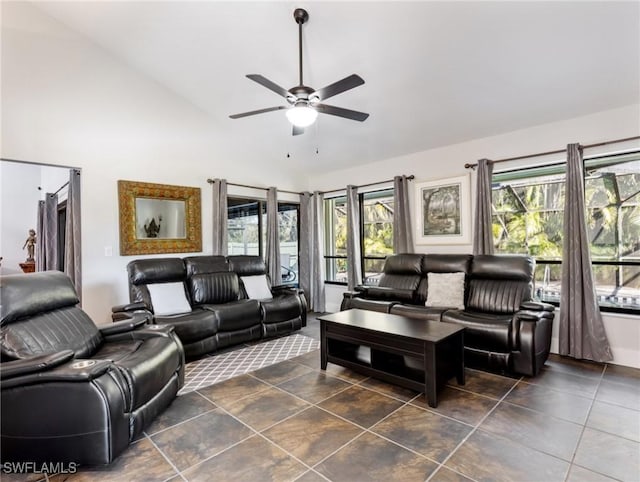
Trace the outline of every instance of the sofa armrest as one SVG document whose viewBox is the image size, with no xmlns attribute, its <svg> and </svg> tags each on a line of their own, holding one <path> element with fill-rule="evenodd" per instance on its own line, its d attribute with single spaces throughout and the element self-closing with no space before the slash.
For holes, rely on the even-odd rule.
<svg viewBox="0 0 640 482">
<path fill-rule="evenodd" d="M 351 300 L 357 298 L 364 298 L 364 293 L 356 291 L 347 291 L 343 293 L 343 299 L 340 308 L 340 312 L 351 308 Z"/>
<path fill-rule="evenodd" d="M 525 310 L 520 310 L 514 314 L 514 321 L 520 320 L 521 321 L 530 321 L 534 322 L 545 319 L 553 319 L 555 314 L 554 311 L 547 311 Z"/>
<path fill-rule="evenodd" d="M 148 308 L 144 302 L 135 302 L 131 303 L 113 306 L 112 309 L 112 313 L 123 312 L 129 312 L 139 310 L 145 310 Z"/>
<path fill-rule="evenodd" d="M 75 356 L 73 350 L 65 350 L 58 352 L 45 354 L 23 359 L 5 362 L 0 365 L 0 379 L 4 380 L 38 372 L 49 370 L 70 360 Z"/>
<path fill-rule="evenodd" d="M 366 295 L 370 286 L 364 285 L 358 285 L 354 287 L 354 291 Z"/>
<path fill-rule="evenodd" d="M 110 324 L 98 325 L 98 328 L 102 335 L 106 337 L 120 333 L 128 332 L 147 324 L 148 318 L 143 314 L 137 314 L 135 315 L 120 321 L 116 321 Z"/>
<path fill-rule="evenodd" d="M 37 384 L 60 382 L 87 382 L 99 377 L 108 371 L 113 365 L 111 361 L 107 360 L 85 359 L 70 359 L 53 366 L 49 366 L 43 371 L 26 372 L 19 376 L 15 376 L 7 379 L 3 379 L 2 388 L 5 389 Z M 3 372 L 5 363 L 3 363 Z"/>
<path fill-rule="evenodd" d="M 304 295 L 304 291 L 300 288 L 294 286 L 288 285 L 276 285 L 271 287 L 271 292 L 275 295 L 286 293 L 301 295 Z"/>
<path fill-rule="evenodd" d="M 172 337 L 174 332 L 174 326 L 171 324 L 163 324 L 161 325 L 153 324 L 151 325 L 144 325 L 143 327 L 133 330 L 117 333 L 109 336 L 106 339 L 111 342 L 129 340 L 143 340 L 156 337 Z"/>
<path fill-rule="evenodd" d="M 541 311 L 552 312 L 556 309 L 553 305 L 539 301 L 535 301 L 531 300 L 532 301 L 527 301 L 522 303 L 519 310 L 537 311 Z"/>
<path fill-rule="evenodd" d="M 551 342 L 553 320 L 555 315 L 554 311 L 545 311 L 521 310 L 514 315 L 513 319 L 514 329 L 517 330 L 517 350 L 512 353 L 512 368 L 519 373 L 530 376 L 534 376 L 538 374 L 549 355 Z"/>
</svg>

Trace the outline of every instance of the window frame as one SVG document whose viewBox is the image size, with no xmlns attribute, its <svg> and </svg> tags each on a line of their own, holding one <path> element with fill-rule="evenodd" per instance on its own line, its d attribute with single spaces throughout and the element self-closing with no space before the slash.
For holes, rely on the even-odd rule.
<svg viewBox="0 0 640 482">
<path fill-rule="evenodd" d="M 566 174 L 565 162 L 560 161 L 534 166 L 517 167 L 494 173 L 492 177 L 492 184 L 502 181 L 533 178 L 536 174 L 540 176 L 556 174 Z M 583 175 L 585 190 L 588 176 L 588 169 L 625 163 L 624 157 L 630 157 L 632 161 L 636 156 L 640 161 L 640 150 L 634 149 L 628 151 L 591 156 L 583 158 Z M 609 266 L 615 268 L 627 266 L 634 267 L 640 267 L 640 259 L 636 260 L 594 259 L 594 255 L 590 248 L 591 266 Z M 636 308 L 625 306 L 617 306 L 609 304 L 598 296 L 598 305 L 601 312 L 605 312 L 640 315 L 640 307 Z M 557 266 L 562 264 L 562 259 L 538 257 L 529 253 L 534 258 L 537 266 Z M 560 306 L 559 299 L 545 298 L 544 301 L 555 306 Z M 540 294 L 540 289 L 536 287 L 536 295 Z M 494 216 L 496 212 L 491 203 Z M 508 179 L 500 179 L 506 176 Z M 587 206 L 586 210 L 592 209 Z M 635 193 L 633 197 L 639 195 Z"/>
<path fill-rule="evenodd" d="M 358 193 L 359 231 L 359 242 L 361 254 L 360 265 L 363 276 L 362 284 L 365 284 L 364 274 L 367 260 L 385 260 L 388 256 L 377 255 L 365 256 L 365 238 L 364 234 L 365 230 L 364 207 L 365 195 L 374 193 L 394 195 L 394 187 L 387 187 Z M 327 249 L 334 239 L 333 220 L 332 213 L 327 212 L 327 202 L 342 199 L 346 199 L 346 195 L 343 194 L 325 198 L 324 210 L 325 228 L 325 253 L 324 257 L 325 263 L 325 278 L 324 283 L 331 285 L 348 286 L 347 282 L 338 281 L 327 279 L 327 275 L 330 271 L 330 260 L 339 259 L 347 260 L 347 255 L 326 254 Z"/>
<path fill-rule="evenodd" d="M 242 201 L 249 203 L 257 203 L 258 219 L 258 255 L 265 261 L 265 255 L 266 247 L 263 243 L 263 239 L 266 239 L 266 224 L 263 220 L 263 216 L 266 216 L 266 207 L 267 203 L 266 199 L 243 196 L 227 195 L 227 219 L 229 212 L 229 208 L 234 206 L 229 205 L 229 200 Z M 281 201 L 277 201 L 279 214 L 281 210 L 281 206 L 294 207 L 297 213 L 296 219 L 297 241 L 297 259 L 300 260 L 300 203 L 293 201 Z M 296 278 L 293 282 L 282 282 L 282 287 L 283 285 L 295 287 L 299 286 L 299 261 L 298 263 L 298 272 Z M 227 235 L 227 246 L 229 242 Z"/>
</svg>

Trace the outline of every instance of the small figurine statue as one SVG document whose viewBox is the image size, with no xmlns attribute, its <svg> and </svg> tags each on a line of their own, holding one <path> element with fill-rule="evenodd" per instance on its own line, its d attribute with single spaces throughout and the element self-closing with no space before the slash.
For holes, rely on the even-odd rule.
<svg viewBox="0 0 640 482">
<path fill-rule="evenodd" d="M 26 261 L 27 263 L 34 262 L 34 256 L 36 241 L 36 232 L 33 228 L 29 230 L 29 235 L 24 244 L 22 249 L 24 250 L 26 246 L 28 255 Z"/>
<path fill-rule="evenodd" d="M 160 230 L 162 218 L 160 214 L 158 223 L 156 224 L 155 218 L 152 218 L 152 219 L 148 225 L 146 224 L 144 225 L 144 229 L 147 237 L 150 238 L 157 238 Z"/>
</svg>

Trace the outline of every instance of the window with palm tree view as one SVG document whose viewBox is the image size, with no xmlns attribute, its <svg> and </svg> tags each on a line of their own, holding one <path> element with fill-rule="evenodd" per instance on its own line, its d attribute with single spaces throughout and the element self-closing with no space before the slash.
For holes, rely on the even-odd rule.
<svg viewBox="0 0 640 482">
<path fill-rule="evenodd" d="M 393 254 L 393 189 L 383 190 L 359 194 L 360 221 L 360 241 L 362 257 L 363 284 L 377 285 L 387 255 Z M 327 281 L 342 283 L 347 283 L 347 261 L 346 234 L 347 230 L 346 207 L 346 196 L 325 199 L 325 243 L 326 277 Z"/>
<path fill-rule="evenodd" d="M 586 216 L 594 278 L 600 307 L 614 311 L 640 312 L 640 152 L 588 158 L 584 161 Z M 536 293 L 543 301 L 558 302 L 560 297 L 565 178 L 565 163 L 503 172 L 493 174 L 493 233 L 497 253 L 528 253 L 536 258 Z"/>
</svg>

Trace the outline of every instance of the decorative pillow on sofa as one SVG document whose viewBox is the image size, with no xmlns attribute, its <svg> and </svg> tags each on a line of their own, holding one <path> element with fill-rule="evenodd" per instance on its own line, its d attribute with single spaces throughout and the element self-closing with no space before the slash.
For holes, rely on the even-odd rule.
<svg viewBox="0 0 640 482">
<path fill-rule="evenodd" d="M 185 313 L 193 311 L 186 297 L 184 286 L 182 282 L 175 282 L 173 283 L 158 283 L 146 285 L 150 294 L 155 316 L 163 316 Z"/>
<path fill-rule="evenodd" d="M 465 273 L 460 272 L 454 273 L 428 273 L 428 292 L 425 306 L 430 307 L 434 307 L 458 309 L 464 309 L 464 301 Z"/>
<path fill-rule="evenodd" d="M 261 274 L 263 275 L 245 276 L 240 278 L 242 281 L 249 299 L 272 299 L 273 296 L 269 288 L 265 274 Z"/>
</svg>

